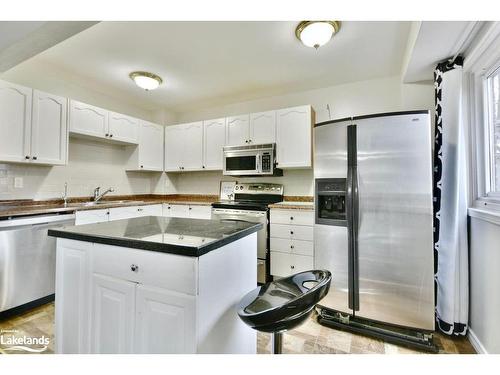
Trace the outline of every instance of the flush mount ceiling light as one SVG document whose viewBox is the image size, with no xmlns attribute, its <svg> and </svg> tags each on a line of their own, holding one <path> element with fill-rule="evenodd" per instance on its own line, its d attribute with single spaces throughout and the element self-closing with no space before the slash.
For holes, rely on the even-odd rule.
<svg viewBox="0 0 500 375">
<path fill-rule="evenodd" d="M 162 78 L 157 75 L 152 73 L 141 71 L 136 71 L 129 74 L 129 77 L 134 81 L 136 85 L 143 89 L 147 91 L 156 89 L 162 82 Z"/>
<path fill-rule="evenodd" d="M 313 47 L 316 49 L 325 44 L 339 31 L 340 27 L 340 21 L 301 21 L 295 31 L 296 37 L 305 45 L 309 47 Z"/>
</svg>

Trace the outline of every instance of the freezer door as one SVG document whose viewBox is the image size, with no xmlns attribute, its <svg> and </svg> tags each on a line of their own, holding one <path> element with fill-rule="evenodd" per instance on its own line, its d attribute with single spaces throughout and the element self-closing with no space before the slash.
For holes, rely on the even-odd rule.
<svg viewBox="0 0 500 375">
<path fill-rule="evenodd" d="M 322 299 L 318 305 L 342 312 L 352 313 L 348 306 L 348 254 L 347 231 L 346 226 L 315 225 L 314 230 L 314 255 L 315 253 L 314 266 L 315 269 L 325 269 L 330 271 L 332 275 L 331 287 L 326 297 Z"/>
<path fill-rule="evenodd" d="M 348 258 L 347 229 L 345 225 L 332 225 L 314 224 L 314 268 L 319 269 L 326 269 L 332 273 L 332 280 L 330 290 L 327 296 L 320 302 L 320 306 L 351 314 L 348 304 Z M 345 121 L 314 127 L 314 179 L 323 178 L 347 178 L 347 127 L 351 122 Z"/>
<path fill-rule="evenodd" d="M 357 150 L 359 201 L 358 265 L 359 269 L 359 309 L 357 316 L 398 325 L 430 330 L 434 329 L 433 245 L 432 240 L 432 202 L 430 118 L 427 114 L 379 117 L 357 120 Z"/>
</svg>

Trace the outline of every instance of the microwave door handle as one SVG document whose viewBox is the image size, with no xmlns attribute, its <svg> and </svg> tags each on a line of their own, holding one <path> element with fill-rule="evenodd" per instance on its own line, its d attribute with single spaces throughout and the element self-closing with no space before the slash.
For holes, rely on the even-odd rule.
<svg viewBox="0 0 500 375">
<path fill-rule="evenodd" d="M 257 154 L 256 161 L 256 170 L 259 174 L 260 173 L 262 172 L 261 167 L 261 156 L 262 156 L 261 154 Z"/>
</svg>

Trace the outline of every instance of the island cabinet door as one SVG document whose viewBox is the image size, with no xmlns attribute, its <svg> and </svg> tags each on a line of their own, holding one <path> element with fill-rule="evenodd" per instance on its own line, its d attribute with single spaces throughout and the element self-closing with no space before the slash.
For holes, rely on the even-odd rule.
<svg viewBox="0 0 500 375">
<path fill-rule="evenodd" d="M 90 338 L 91 353 L 106 353 L 110 354 L 123 353 L 133 353 L 134 334 L 135 304 L 135 295 L 136 283 L 94 273 L 92 276 L 92 306 Z"/>
<path fill-rule="evenodd" d="M 173 354 L 192 353 L 196 352 L 196 301 L 194 296 L 179 293 L 160 288 L 146 286 L 139 284 L 136 290 L 136 316 L 135 353 L 144 354 L 169 353 Z"/>
</svg>

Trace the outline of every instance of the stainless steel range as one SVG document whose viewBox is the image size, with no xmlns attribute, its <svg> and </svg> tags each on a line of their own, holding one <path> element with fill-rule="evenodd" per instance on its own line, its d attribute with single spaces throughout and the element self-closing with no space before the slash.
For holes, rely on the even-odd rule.
<svg viewBox="0 0 500 375">
<path fill-rule="evenodd" d="M 236 220 L 262 223 L 264 228 L 257 233 L 258 240 L 257 260 L 258 283 L 265 283 L 269 278 L 269 212 L 268 205 L 274 203 L 283 201 L 283 185 L 279 184 L 263 183 L 238 183 L 234 188 L 233 200 L 220 201 L 212 204 L 212 216 L 214 219 L 227 220 Z"/>
</svg>

